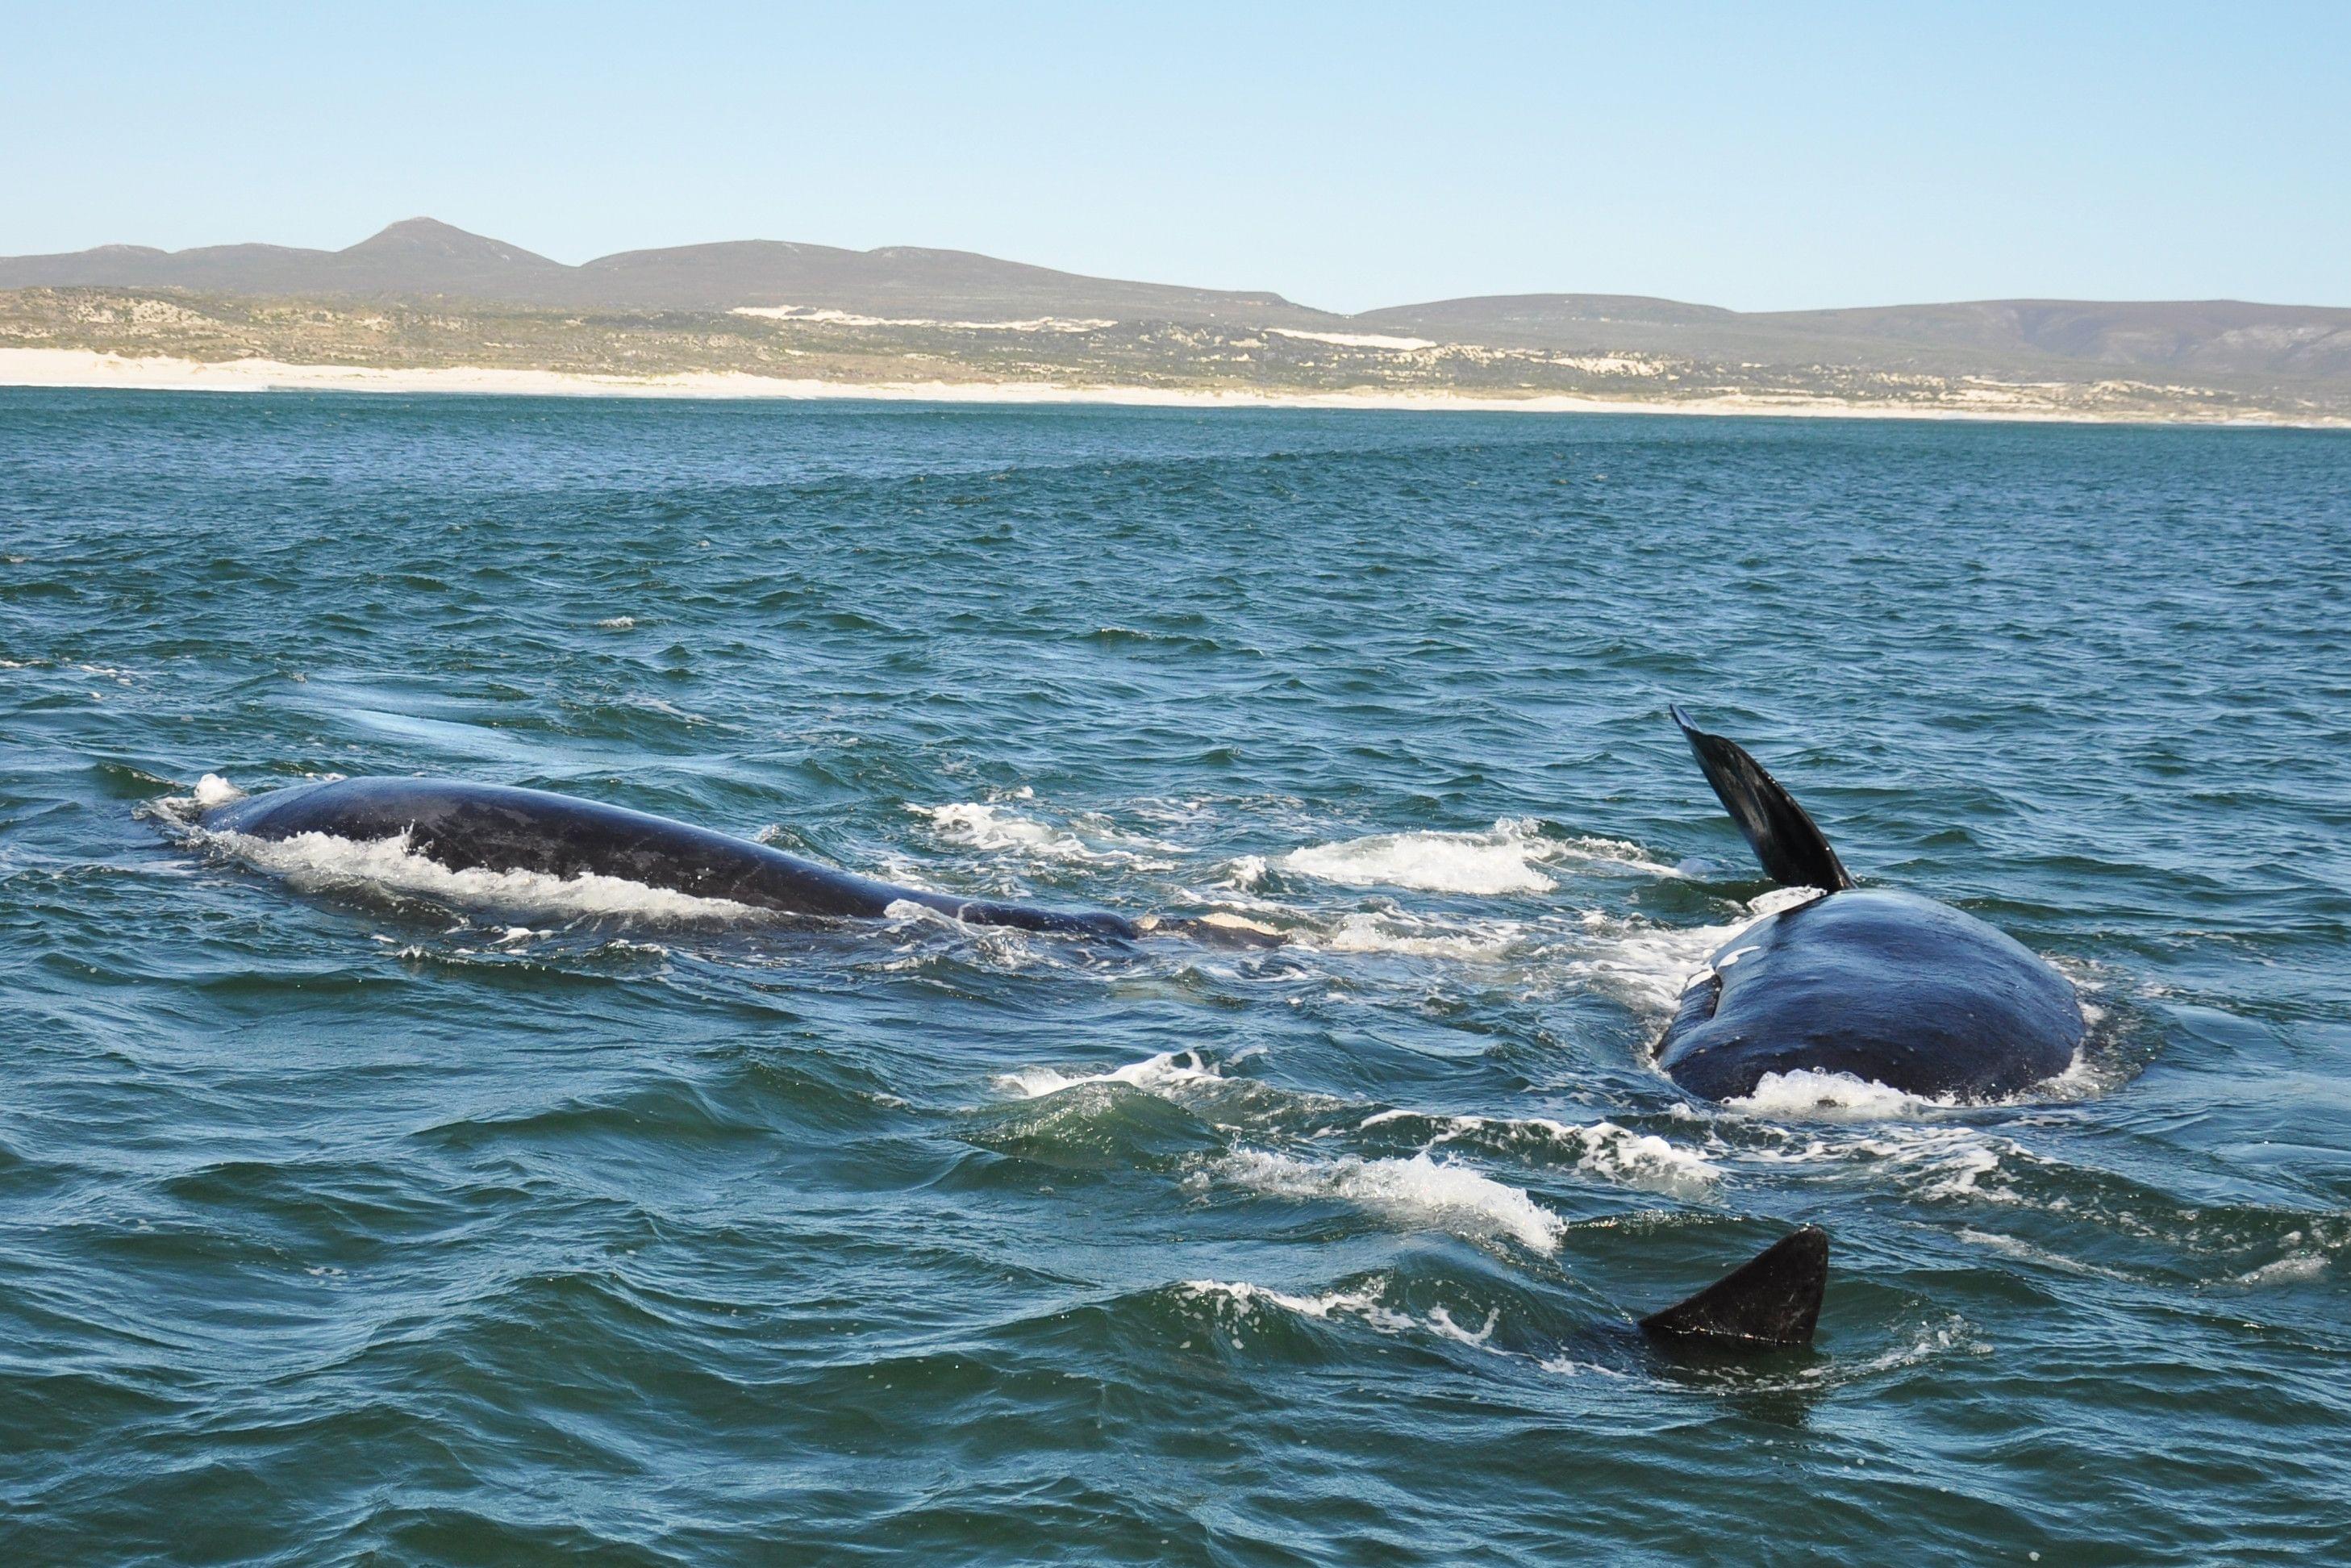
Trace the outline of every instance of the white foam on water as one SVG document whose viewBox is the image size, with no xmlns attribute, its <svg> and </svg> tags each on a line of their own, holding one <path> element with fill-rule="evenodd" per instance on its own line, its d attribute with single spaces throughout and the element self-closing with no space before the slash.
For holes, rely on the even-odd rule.
<svg viewBox="0 0 2351 1568">
<path fill-rule="evenodd" d="M 1958 1107 L 1957 1101 L 1925 1099 L 1850 1073 L 1802 1069 L 1783 1073 L 1765 1072 L 1749 1095 L 1729 1098 L 1723 1104 L 1740 1112 L 1774 1118 L 1840 1121 L 1869 1121 L 1911 1119 Z"/>
<path fill-rule="evenodd" d="M 1715 1118 L 1741 1145 L 1733 1161 L 1769 1166 L 1846 1165 L 1873 1170 L 1873 1180 L 1889 1180 L 1914 1197 L 1932 1201 L 1963 1200 L 2064 1209 L 2067 1199 L 2041 1197 L 2013 1182 L 2020 1167 L 2048 1164 L 2013 1139 L 1948 1118 L 1980 1107 L 1915 1097 L 1845 1075 L 1797 1073 L 1784 1077 L 1805 1086 L 1771 1107 L 1772 1120 L 1760 1115 L 1754 1101 L 1727 1101 Z M 1740 1132 L 1767 1139 L 1762 1145 L 1750 1144 Z"/>
<path fill-rule="evenodd" d="M 1382 1302 L 1385 1279 L 1375 1279 L 1352 1290 L 1333 1291 L 1313 1296 L 1300 1296 L 1248 1282 L 1205 1280 L 1183 1281 L 1176 1287 L 1180 1292 L 1215 1306 L 1228 1307 L 1243 1313 L 1269 1307 L 1316 1321 L 1326 1321 L 1339 1314 L 1359 1315 L 1384 1332 L 1397 1332 L 1414 1325 L 1412 1318 L 1386 1308 Z"/>
<path fill-rule="evenodd" d="M 1689 873 L 1677 865 L 1666 863 L 1649 855 L 1640 845 L 1631 841 L 1585 834 L 1559 842 L 1559 858 L 1573 862 L 1613 867 L 1662 879 L 1687 880 Z"/>
<path fill-rule="evenodd" d="M 2322 1254 L 2304 1252 L 2289 1255 L 2234 1276 L 2232 1282 L 2248 1287 L 2258 1287 L 2294 1282 L 2315 1279 L 2325 1272 L 2328 1260 Z"/>
<path fill-rule="evenodd" d="M 621 615 L 601 620 L 595 623 L 600 629 L 622 631 L 633 629 L 636 624 L 634 618 L 627 615 Z"/>
<path fill-rule="evenodd" d="M 2019 1238 L 1965 1228 L 1956 1233 L 1961 1240 L 2047 1267 L 2055 1268 L 2067 1272 L 2129 1283 L 2137 1282 L 2135 1277 L 2119 1270 L 2088 1263 L 2056 1253 Z"/>
<path fill-rule="evenodd" d="M 1908 1128 L 1886 1136 L 1865 1140 L 1855 1146 L 1859 1154 L 1886 1161 L 1917 1182 L 1917 1193 L 1922 1198 L 1946 1200 L 1969 1198 L 2004 1203 L 2022 1201 L 2010 1187 L 1983 1186 L 1984 1178 L 2001 1173 L 2005 1154 L 2023 1152 L 2011 1143 L 2004 1150 L 1996 1141 L 1970 1128 Z"/>
<path fill-rule="evenodd" d="M 1592 911 L 1583 915 L 1581 950 L 1568 961 L 1569 976 L 1616 998 L 1639 1012 L 1655 1015 L 1669 1014 L 1683 991 L 1710 972 L 1704 967 L 1708 956 L 1737 931 L 1735 927 L 1672 928 Z"/>
<path fill-rule="evenodd" d="M 1053 945 L 1036 942 L 1031 933 L 1015 926 L 967 922 L 952 913 L 905 898 L 887 903 L 883 915 L 893 925 L 892 936 L 902 938 L 892 959 L 860 966 L 874 972 L 917 972 L 945 963 L 967 963 L 978 960 L 1003 970 L 1025 970 L 1056 962 Z M 952 936 L 953 956 L 942 952 L 935 939 L 939 935 Z"/>
<path fill-rule="evenodd" d="M 1357 1319 L 1378 1333 L 1394 1335 L 1416 1331 L 1496 1354 L 1489 1343 L 1499 1321 L 1499 1308 L 1489 1308 L 1481 1324 L 1473 1329 L 1461 1323 L 1440 1303 L 1419 1317 L 1387 1305 L 1384 1297 L 1389 1282 L 1385 1276 L 1376 1276 L 1355 1288 L 1310 1296 L 1289 1293 L 1243 1281 L 1200 1280 L 1181 1282 L 1174 1289 L 1224 1317 L 1244 1317 L 1271 1309 L 1319 1322 L 1343 1317 Z M 1232 1343 L 1239 1349 L 1243 1342 L 1236 1335 Z"/>
<path fill-rule="evenodd" d="M 1476 894 L 1546 892 L 1557 885 L 1535 865 L 1556 856 L 1561 846 L 1540 837 L 1531 820 L 1503 819 L 1487 832 L 1425 831 L 1377 835 L 1298 849 L 1281 857 L 1281 868 L 1323 881 L 1353 887 L 1395 886 L 1426 891 Z"/>
<path fill-rule="evenodd" d="M 2087 1036 L 2064 1071 L 2035 1085 L 2014 1098 L 2018 1101 L 2042 1099 L 2064 1102 L 2074 1102 L 2101 1097 L 2117 1088 L 2125 1074 L 2111 1061 L 2093 1061 Z M 2085 1000 L 2083 1007 L 2090 1032 L 2094 1034 L 2104 1013 Z"/>
<path fill-rule="evenodd" d="M 246 792 L 220 775 L 206 772 L 200 778 L 193 792 L 193 804 L 200 810 L 211 810 L 246 797 Z"/>
<path fill-rule="evenodd" d="M 1500 1141 L 1541 1144 L 1573 1155 L 1580 1170 L 1602 1178 L 1654 1190 L 1687 1192 L 1706 1189 L 1722 1179 L 1722 1170 L 1697 1150 L 1681 1147 L 1660 1136 L 1638 1133 L 1605 1119 L 1580 1126 L 1547 1118 L 1493 1118 L 1473 1115 L 1427 1117 L 1442 1128 L 1427 1148 L 1474 1136 Z M 1358 1124 L 1359 1132 L 1398 1120 L 1419 1118 L 1420 1113 L 1400 1109 L 1377 1113 Z"/>
<path fill-rule="evenodd" d="M 332 887 L 360 885 L 466 907 L 517 911 L 551 918 L 611 917 L 665 924 L 737 923 L 767 919 L 768 912 L 731 900 L 698 897 L 628 880 L 587 873 L 570 879 L 528 871 L 453 870 L 412 849 L 409 834 L 365 842 L 314 831 L 273 841 L 235 832 L 205 832 L 202 839 L 255 868 L 283 876 L 298 886 Z"/>
<path fill-rule="evenodd" d="M 1468 926 L 1449 925 L 1398 913 L 1377 915 L 1357 912 L 1343 915 L 1336 926 L 1316 938 L 1301 940 L 1298 944 L 1342 954 L 1387 954 L 1472 960 L 1493 958 L 1520 942 L 1524 928 L 1513 922 L 1493 922 Z"/>
<path fill-rule="evenodd" d="M 1464 1166 L 1436 1162 L 1425 1152 L 1402 1159 L 1364 1159 L 1352 1155 L 1320 1162 L 1261 1150 L 1237 1150 L 1217 1162 L 1213 1169 L 1232 1183 L 1274 1197 L 1339 1199 L 1406 1226 L 1438 1228 L 1474 1239 L 1510 1238 L 1536 1251 L 1555 1251 L 1565 1223 L 1522 1191 Z"/>
<path fill-rule="evenodd" d="M 2111 1085 L 2079 1051 L 2064 1071 L 2033 1084 L 2013 1095 L 1979 1101 L 1949 1096 L 1920 1096 L 1848 1072 L 1805 1069 L 1763 1074 L 1750 1094 L 1725 1100 L 1724 1106 L 1741 1113 L 1786 1120 L 1862 1122 L 1928 1119 L 1945 1113 L 1998 1105 L 2022 1104 L 2043 1100 L 2075 1100 L 2090 1097 Z"/>
<path fill-rule="evenodd" d="M 1630 1185 L 1670 1190 L 1686 1190 L 1708 1186 L 1721 1180 L 1722 1171 L 1698 1151 L 1677 1145 L 1657 1134 L 1641 1134 L 1604 1119 L 1581 1127 L 1541 1119 L 1509 1125 L 1531 1127 L 1549 1138 L 1579 1147 L 1578 1166 L 1588 1173 Z"/>
<path fill-rule="evenodd" d="M 1175 862 L 1151 858 L 1125 847 L 1100 847 L 1073 831 L 1037 821 L 999 802 L 955 802 L 934 807 L 908 806 L 907 810 L 928 819 L 947 841 L 988 852 L 1009 852 L 1045 861 L 1118 864 L 1137 869 L 1171 870 Z M 1095 835 L 1113 845 L 1134 844 L 1155 849 L 1165 849 L 1152 841 L 1133 839 L 1104 825 Z M 1010 799 L 1029 799 L 1026 789 Z"/>
<path fill-rule="evenodd" d="M 1711 956 L 1772 915 L 1823 896 L 1818 888 L 1771 888 L 1747 903 L 1743 918 L 1722 925 L 1683 928 L 1663 927 L 1593 910 L 1582 917 L 1592 947 L 1573 966 L 1582 977 L 1644 1012 L 1668 1014 L 1683 992 L 1716 974 Z"/>
<path fill-rule="evenodd" d="M 1431 1308 L 1426 1322 L 1430 1330 L 1440 1336 L 1474 1348 L 1486 1349 L 1499 1322 L 1499 1308 L 1490 1308 L 1482 1325 L 1478 1330 L 1470 1330 L 1458 1323 L 1442 1304 Z"/>
<path fill-rule="evenodd" d="M 1906 1369 L 1952 1353 L 1982 1357 L 1992 1354 L 1991 1347 L 1981 1340 L 1965 1320 L 1954 1315 L 1938 1323 L 1922 1323 L 1908 1343 L 1893 1346 L 1872 1357 L 1849 1362 L 1823 1360 L 1797 1372 L 1798 1380 L 1843 1385 L 1881 1374 Z"/>
<path fill-rule="evenodd" d="M 1203 1060 L 1196 1051 L 1166 1052 L 1107 1071 L 1095 1073 L 1068 1072 L 1050 1067 L 1031 1067 L 999 1075 L 991 1081 L 998 1090 L 1019 1099 L 1033 1099 L 1086 1084 L 1120 1083 L 1155 1093 L 1186 1085 L 1219 1081 L 1223 1075 L 1217 1066 Z"/>
<path fill-rule="evenodd" d="M 1562 1354 L 1555 1357 L 1538 1360 L 1536 1364 L 1541 1370 L 1556 1375 L 1570 1376 L 1580 1376 L 1590 1374 L 1618 1379 L 1629 1379 L 1631 1374 L 1593 1362 L 1578 1361 Z"/>
</svg>

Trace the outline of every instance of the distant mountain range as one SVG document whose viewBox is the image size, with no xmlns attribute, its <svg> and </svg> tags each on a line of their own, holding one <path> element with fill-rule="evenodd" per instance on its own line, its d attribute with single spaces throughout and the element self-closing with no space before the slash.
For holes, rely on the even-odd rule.
<svg viewBox="0 0 2351 1568">
<path fill-rule="evenodd" d="M 740 307 L 799 306 L 874 314 L 1122 317 L 1237 324 L 1313 326 L 1344 320 L 1266 293 L 1227 292 L 1097 278 L 956 251 L 898 246 L 862 252 L 816 245 L 752 240 L 619 253 L 574 267 L 422 216 L 399 222 L 344 250 L 328 251 L 252 244 L 170 251 L 116 245 L 57 255 L 0 258 L 0 287 L 172 287 L 217 294 L 443 298 L 497 304 L 625 310 L 722 310 Z"/>
<path fill-rule="evenodd" d="M 1908 355 L 1915 368 L 1948 373 L 1992 360 L 2040 359 L 2054 369 L 2091 366 L 2231 378 L 2351 380 L 2351 308 L 2267 305 L 2237 301 L 2120 302 L 2019 299 L 1788 312 L 1748 313 L 1635 296 L 1535 295 L 1474 298 L 1373 310 L 1350 319 L 1363 329 L 1524 347 L 1624 349 L 1682 353 L 1703 359 L 1784 361 L 1790 353 L 1833 362 L 1885 367 L 1889 358 Z"/>
<path fill-rule="evenodd" d="M 1751 314 L 1644 297 L 1562 294 L 1481 297 L 1394 307 L 1349 316 L 1311 308 L 1270 292 L 1214 290 L 1093 277 L 956 251 L 895 246 L 864 252 L 789 242 L 744 241 L 620 253 L 574 267 L 427 218 L 410 218 L 340 252 L 246 244 L 169 252 L 132 246 L 0 259 L 0 287 L 172 287 L 212 295 L 435 299 L 569 310 L 653 312 L 794 307 L 889 318 L 1002 320 L 1051 317 L 1374 336 L 1575 354 L 1625 351 L 1671 354 L 1716 364 L 1843 365 L 1879 371 L 2082 380 L 2109 375 L 2196 378 L 2240 386 L 2351 382 L 2351 308 L 2265 305 L 2234 301 L 2119 302 L 2014 300 Z"/>
</svg>

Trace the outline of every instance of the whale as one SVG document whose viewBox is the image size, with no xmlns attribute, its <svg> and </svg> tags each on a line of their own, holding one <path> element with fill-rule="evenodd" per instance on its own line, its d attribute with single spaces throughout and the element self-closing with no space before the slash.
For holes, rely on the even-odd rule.
<svg viewBox="0 0 2351 1568">
<path fill-rule="evenodd" d="M 1819 896 L 1768 914 L 1721 945 L 1687 986 L 1654 1049 L 1656 1064 L 1677 1084 L 1698 1097 L 1718 1101 L 1751 1095 L 1766 1074 L 1840 1073 L 1924 1098 L 1977 1101 L 2016 1095 L 2071 1067 L 2086 1035 L 2086 1019 L 2072 982 L 2015 939 L 1968 914 L 1910 891 L 1858 884 L 1806 810 L 1740 745 L 1700 729 L 1677 705 L 1670 710 L 1701 769 L 1771 879 L 1782 887 L 1817 890 Z"/>
<path fill-rule="evenodd" d="M 969 899 L 870 878 L 695 825 L 557 792 L 447 779 L 360 777 L 296 785 L 202 807 L 195 822 L 205 833 L 281 842 L 308 834 L 364 844 L 393 841 L 450 871 L 527 872 L 563 880 L 599 875 L 797 918 L 875 921 L 892 916 L 893 905 L 915 904 L 972 925 L 1133 941 L 1162 932 L 1233 946 L 1273 946 L 1280 933 L 1227 916 L 1166 917 Z M 1828 1275 L 1828 1238 L 1807 1225 L 1694 1294 L 1636 1321 L 1641 1335 L 1666 1354 L 1757 1354 L 1811 1345 Z"/>
<path fill-rule="evenodd" d="M 1829 1270 L 1830 1241 L 1824 1230 L 1808 1224 L 1785 1236 L 1727 1274 L 1683 1300 L 1638 1319 L 1637 1327 L 1653 1343 L 1667 1350 L 1753 1352 L 1809 1346 L 1813 1343 Z"/>
<path fill-rule="evenodd" d="M 705 900 L 723 901 L 780 917 L 864 921 L 887 919 L 894 905 L 919 905 L 970 925 L 1131 941 L 1156 934 L 1178 935 L 1226 946 L 1274 946 L 1280 933 L 1231 916 L 1164 917 L 969 898 L 863 876 L 756 842 L 674 820 L 552 791 L 449 779 L 353 777 L 291 786 L 238 799 L 204 810 L 197 822 L 204 831 L 279 842 L 311 833 L 365 844 L 392 840 L 449 871 L 524 872 L 568 881 L 586 876 L 612 878 Z"/>
</svg>

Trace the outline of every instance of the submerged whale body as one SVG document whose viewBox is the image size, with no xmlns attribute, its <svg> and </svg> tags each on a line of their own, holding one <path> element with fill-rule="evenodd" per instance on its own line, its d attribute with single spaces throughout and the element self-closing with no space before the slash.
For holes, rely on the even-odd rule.
<svg viewBox="0 0 2351 1568">
<path fill-rule="evenodd" d="M 1062 910 L 959 896 L 898 885 L 830 867 L 769 847 L 664 818 L 548 791 L 444 779 L 370 777 L 300 785 L 246 798 L 204 814 L 204 828 L 274 841 L 315 833 L 364 843 L 402 838 L 408 849 L 452 871 L 528 872 L 567 880 L 592 874 L 795 917 L 883 919 L 895 903 L 919 904 L 970 924 L 1132 939 L 1160 930 L 1252 946 L 1271 935 L 1211 920 L 1135 920 L 1108 912 Z"/>
<path fill-rule="evenodd" d="M 1711 783 L 1774 882 L 1820 889 L 1825 895 L 1763 917 L 1725 944 L 1687 989 L 1657 1047 L 1658 1066 L 1687 1090 L 1714 1100 L 1750 1094 L 1765 1073 L 1844 1073 L 1920 1096 L 1979 1099 L 2015 1093 L 2068 1069 L 2085 1034 L 2085 1019 L 2071 983 L 2013 938 L 1959 910 L 1913 894 L 1857 886 L 1807 813 L 1741 747 L 1700 730 L 1677 707 L 1673 714 Z"/>
</svg>

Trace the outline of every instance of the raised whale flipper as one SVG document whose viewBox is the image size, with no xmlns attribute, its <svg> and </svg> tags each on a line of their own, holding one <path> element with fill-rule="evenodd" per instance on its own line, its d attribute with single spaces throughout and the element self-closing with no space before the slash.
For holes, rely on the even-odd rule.
<svg viewBox="0 0 2351 1568">
<path fill-rule="evenodd" d="M 1809 814 L 1744 748 L 1729 739 L 1699 731 L 1677 705 L 1669 708 L 1717 795 L 1749 841 L 1767 874 L 1781 885 L 1817 887 L 1831 892 L 1852 888 L 1855 883 Z"/>
<path fill-rule="evenodd" d="M 1825 1231 L 1808 1225 L 1784 1238 L 1730 1273 L 1679 1302 L 1640 1320 L 1639 1328 L 1652 1338 L 1669 1343 L 1753 1348 L 1808 1346 L 1813 1341 L 1827 1276 L 1829 1244 Z"/>
</svg>

